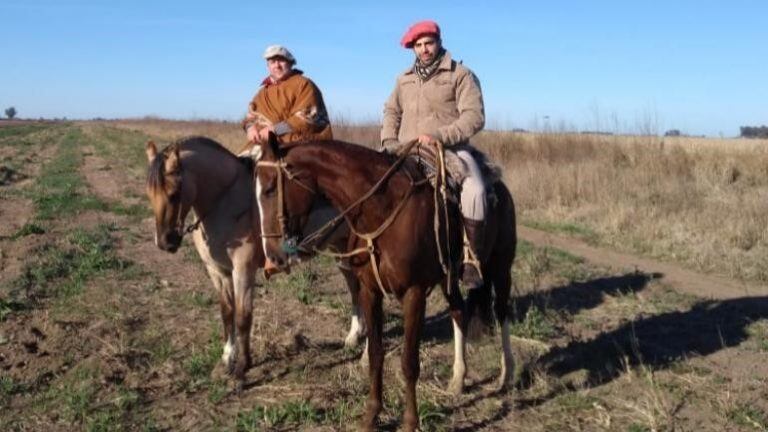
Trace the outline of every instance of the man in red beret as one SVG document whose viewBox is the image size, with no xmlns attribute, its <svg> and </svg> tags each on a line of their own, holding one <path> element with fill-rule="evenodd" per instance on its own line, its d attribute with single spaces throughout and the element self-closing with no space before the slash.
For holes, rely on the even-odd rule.
<svg viewBox="0 0 768 432">
<path fill-rule="evenodd" d="M 393 92 L 385 104 L 381 140 L 382 146 L 389 151 L 416 138 L 421 145 L 430 145 L 439 141 L 445 146 L 446 168 L 451 176 L 461 182 L 461 208 L 469 246 L 476 257 L 480 256 L 484 240 L 486 204 L 485 185 L 479 167 L 472 154 L 478 152 L 469 145 L 469 139 L 483 128 L 485 120 L 483 99 L 478 79 L 469 69 L 452 59 L 450 54 L 443 48 L 440 27 L 433 21 L 419 21 L 410 27 L 401 40 L 403 48 L 412 49 L 416 57 L 414 64 L 398 77 Z M 467 261 L 465 257 L 462 281 L 467 288 L 477 288 L 482 282 L 477 265 Z"/>
</svg>

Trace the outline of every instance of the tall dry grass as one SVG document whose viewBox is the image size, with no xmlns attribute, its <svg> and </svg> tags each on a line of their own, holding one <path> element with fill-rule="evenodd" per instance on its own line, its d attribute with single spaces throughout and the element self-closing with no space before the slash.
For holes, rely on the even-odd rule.
<svg viewBox="0 0 768 432">
<path fill-rule="evenodd" d="M 722 273 L 742 279 L 768 282 L 768 146 L 768 141 L 645 137 L 600 136 L 571 134 L 526 134 L 482 133 L 476 143 L 504 167 L 505 178 L 516 199 L 523 221 L 557 227 L 576 226 L 594 234 L 594 241 L 620 249 L 683 262 L 688 266 L 702 271 Z"/>
<path fill-rule="evenodd" d="M 587 233 L 591 241 L 623 250 L 680 262 L 697 270 L 720 273 L 743 279 L 768 283 L 768 140 L 712 139 L 677 137 L 587 135 L 568 133 L 531 134 L 485 131 L 472 141 L 504 169 L 505 179 L 517 202 L 519 216 L 524 223 L 556 230 Z M 168 141 L 187 135 L 207 135 L 235 151 L 244 144 L 244 135 L 237 123 L 208 121 L 185 122 L 156 119 L 113 121 L 113 126 L 140 131 Z M 357 125 L 341 120 L 334 125 L 335 138 L 370 146 L 378 145 L 379 125 Z"/>
</svg>

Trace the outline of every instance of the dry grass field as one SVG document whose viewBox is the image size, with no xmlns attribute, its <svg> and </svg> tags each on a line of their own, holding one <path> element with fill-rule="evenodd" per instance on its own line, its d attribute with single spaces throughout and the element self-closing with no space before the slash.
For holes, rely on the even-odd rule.
<svg viewBox="0 0 768 432">
<path fill-rule="evenodd" d="M 234 393 L 220 363 L 222 331 L 214 292 L 189 241 L 174 255 L 159 251 L 153 243 L 153 223 L 144 194 L 146 166 L 143 144 L 149 137 L 161 143 L 194 133 L 212 137 L 232 149 L 241 147 L 243 136 L 236 123 L 181 122 L 147 119 L 134 121 L 17 125 L 0 128 L 0 357 L 0 430 L 175 431 L 179 430 L 286 431 L 353 431 L 367 391 L 367 372 L 359 365 L 360 350 L 342 346 L 351 307 L 339 275 L 330 261 L 319 259 L 256 287 L 252 341 L 255 362 L 241 395 Z M 453 348 L 445 302 L 436 291 L 430 298 L 421 354 L 422 372 L 418 390 L 423 431 L 768 431 L 768 297 L 717 299 L 686 294 L 657 274 L 600 267 L 578 256 L 549 246 L 521 242 L 513 271 L 515 290 L 512 311 L 517 384 L 511 391 L 497 392 L 493 382 L 499 370 L 499 347 L 495 335 L 484 335 L 469 343 L 467 392 L 456 398 L 447 392 Z M 605 247 L 660 258 L 692 268 L 765 284 L 767 169 L 766 141 L 700 140 L 548 134 L 543 135 L 485 132 L 477 141 L 503 168 L 524 224 Z M 386 304 L 385 406 L 380 429 L 396 431 L 403 407 L 399 361 L 402 327 L 398 305 Z M 340 139 L 371 145 L 377 141 L 378 128 L 338 124 L 335 131 Z"/>
</svg>

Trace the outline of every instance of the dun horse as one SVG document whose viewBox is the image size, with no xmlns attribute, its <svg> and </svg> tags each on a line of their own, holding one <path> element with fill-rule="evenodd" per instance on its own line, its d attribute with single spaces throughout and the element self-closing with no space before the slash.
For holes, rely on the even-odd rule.
<svg viewBox="0 0 768 432">
<path fill-rule="evenodd" d="M 383 325 L 382 300 L 386 297 L 394 298 L 401 304 L 404 317 L 404 342 L 401 365 L 406 384 L 403 429 L 411 431 L 419 427 L 416 400 L 416 383 L 420 374 L 419 349 L 427 296 L 434 285 L 441 284 L 453 320 L 455 351 L 454 372 L 450 387 L 456 394 L 462 391 L 466 369 L 464 358 L 467 322 L 464 302 L 454 280 L 450 287 L 441 265 L 433 228 L 434 206 L 433 190 L 403 169 L 394 172 L 375 193 L 369 193 L 393 164 L 391 157 L 357 145 L 334 141 L 290 144 L 281 148 L 273 137 L 263 145 L 257 165 L 257 191 L 265 251 L 268 257 L 279 266 L 289 266 L 289 258 L 281 241 L 286 235 L 286 230 L 311 207 L 311 200 L 323 195 L 343 214 L 353 234 L 348 247 L 359 252 L 350 262 L 362 285 L 359 300 L 367 325 L 370 391 L 361 427 L 371 431 L 382 408 L 382 375 L 384 352 L 382 341 Z M 487 255 L 479 258 L 486 283 L 479 297 L 489 299 L 492 285 L 495 295 L 494 310 L 501 325 L 502 365 L 500 384 L 504 386 L 513 370 L 507 311 L 511 287 L 511 265 L 515 255 L 516 239 L 514 205 L 510 194 L 502 182 L 493 185 L 498 202 L 490 208 L 488 237 L 492 244 Z M 452 230 L 453 253 L 459 249 L 461 234 Z M 452 226 L 459 227 L 457 214 L 453 211 Z"/>
<path fill-rule="evenodd" d="M 191 232 L 197 251 L 218 294 L 225 339 L 222 360 L 241 385 L 246 371 L 251 366 L 250 333 L 252 322 L 252 291 L 257 270 L 264 267 L 264 257 L 261 243 L 258 206 L 254 204 L 254 196 L 252 162 L 239 159 L 215 141 L 202 137 L 190 137 L 179 141 L 158 152 L 154 143 L 148 141 L 146 148 L 149 165 L 147 181 L 147 192 L 155 217 L 155 243 L 160 249 L 173 253 L 177 251 L 185 234 Z M 345 343 L 349 346 L 357 344 L 364 331 L 356 314 Z M 342 270 L 355 305 L 357 301 L 358 282 L 351 272 Z M 191 208 L 198 220 L 185 229 L 184 222 Z"/>
</svg>

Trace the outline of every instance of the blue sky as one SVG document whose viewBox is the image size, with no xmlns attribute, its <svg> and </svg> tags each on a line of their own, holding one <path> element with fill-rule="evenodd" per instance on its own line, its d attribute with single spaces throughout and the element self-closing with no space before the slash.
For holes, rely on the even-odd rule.
<svg viewBox="0 0 768 432">
<path fill-rule="evenodd" d="M 660 132 L 674 127 L 691 134 L 734 136 L 741 125 L 768 125 L 768 1 L 538 1 L 474 1 L 302 2 L 188 1 L 0 0 L 0 110 L 13 105 L 21 117 L 66 117 L 70 118 L 159 116 L 174 118 L 240 119 L 266 71 L 261 55 L 265 46 L 279 42 L 292 50 L 304 72 L 321 87 L 332 116 L 353 121 L 377 121 L 397 75 L 411 64 L 414 55 L 397 44 L 404 30 L 414 21 L 432 17 L 442 26 L 444 46 L 476 73 L 482 82 L 489 128 L 560 128 L 640 132 L 649 127 Z"/>
</svg>

